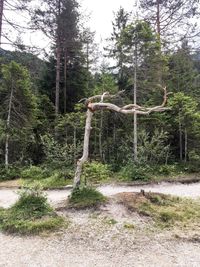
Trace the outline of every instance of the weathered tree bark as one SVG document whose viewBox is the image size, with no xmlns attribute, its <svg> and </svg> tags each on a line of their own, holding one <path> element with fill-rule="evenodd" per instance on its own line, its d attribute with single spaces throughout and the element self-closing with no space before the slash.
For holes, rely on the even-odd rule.
<svg viewBox="0 0 200 267">
<path fill-rule="evenodd" d="M 156 13 L 156 21 L 157 31 L 159 44 L 160 44 L 161 38 L 161 34 L 160 19 L 160 2 L 159 1 L 161 0 L 157 0 L 156 5 L 157 10 Z"/>
<path fill-rule="evenodd" d="M 100 120 L 100 124 L 99 139 L 99 152 L 101 160 L 103 159 L 102 143 L 102 139 L 103 125 L 103 110 L 101 111 Z"/>
<path fill-rule="evenodd" d="M 58 39 L 57 43 L 56 60 L 56 85 L 55 102 L 55 110 L 56 116 L 58 116 L 59 110 L 59 101 L 60 85 L 60 69 L 61 57 L 60 44 Z"/>
<path fill-rule="evenodd" d="M 181 117 L 180 110 L 179 113 L 179 156 L 181 163 L 183 159 L 183 141 L 182 138 L 183 140 L 182 135 L 182 130 Z"/>
<path fill-rule="evenodd" d="M 137 115 L 135 111 L 134 116 L 134 132 L 133 149 L 134 161 L 137 162 L 138 158 L 137 145 L 138 141 L 137 134 Z M 138 56 L 137 49 L 137 42 L 135 45 L 135 53 L 134 58 L 135 56 L 134 61 L 135 61 L 134 74 L 134 93 L 133 91 L 134 95 L 134 105 L 137 105 L 137 60 L 138 62 L 137 57 Z"/>
<path fill-rule="evenodd" d="M 103 95 L 98 95 L 88 98 L 86 102 L 87 109 L 87 113 L 85 129 L 84 141 L 83 150 L 83 154 L 81 158 L 77 161 L 77 165 L 74 179 L 74 183 L 73 187 L 74 189 L 79 187 L 81 179 L 81 175 L 83 164 L 88 160 L 89 150 L 89 141 L 91 129 L 92 114 L 96 111 L 109 110 L 124 114 L 135 114 L 147 115 L 153 112 L 161 112 L 169 109 L 164 107 L 167 101 L 167 93 L 166 88 L 164 88 L 164 92 L 163 103 L 159 106 L 157 106 L 150 108 L 143 107 L 136 104 L 130 104 L 123 107 L 119 107 L 111 103 L 103 103 L 104 99 L 117 97 L 117 95 L 111 95 L 107 92 L 102 94 Z M 95 100 L 96 99 L 100 100 L 100 102 L 93 103 L 91 102 Z M 123 91 L 118 93 L 118 97 L 119 96 Z"/>
<path fill-rule="evenodd" d="M 67 53 L 65 48 L 64 63 L 64 113 L 66 113 L 67 105 Z"/>
<path fill-rule="evenodd" d="M 85 132 L 84 139 L 83 150 L 83 154 L 81 158 L 77 161 L 77 165 L 74 179 L 74 183 L 73 188 L 78 188 L 80 184 L 81 175 L 83 164 L 88 160 L 89 150 L 89 141 L 91 129 L 91 124 L 93 113 L 90 109 L 87 110 L 86 119 Z"/>
<path fill-rule="evenodd" d="M 5 149 L 5 166 L 8 167 L 9 163 L 9 139 L 10 135 L 9 135 L 11 116 L 12 105 L 14 90 L 14 86 L 12 81 L 11 86 L 11 90 L 8 109 L 8 114 L 6 124 L 6 132 Z"/>
<path fill-rule="evenodd" d="M 184 160 L 185 164 L 187 161 L 188 147 L 188 137 L 187 130 L 185 127 L 185 155 Z"/>
<path fill-rule="evenodd" d="M 56 46 L 56 84 L 55 101 L 55 113 L 57 118 L 59 111 L 59 103 L 60 85 L 60 73 L 61 55 L 61 48 L 60 31 L 60 25 L 59 21 L 57 21 L 58 27 L 57 28 Z M 57 20 L 60 20 L 59 19 L 59 18 L 61 10 L 61 5 L 60 0 L 58 0 L 58 9 Z"/>
<path fill-rule="evenodd" d="M 77 136 L 77 130 L 75 126 L 74 128 L 74 136 L 73 140 L 74 146 L 74 164 L 76 164 L 76 144 L 77 140 L 76 142 Z"/>
<path fill-rule="evenodd" d="M 0 48 L 1 46 L 2 32 L 2 26 L 3 12 L 4 4 L 4 0 L 0 0 Z"/>
</svg>

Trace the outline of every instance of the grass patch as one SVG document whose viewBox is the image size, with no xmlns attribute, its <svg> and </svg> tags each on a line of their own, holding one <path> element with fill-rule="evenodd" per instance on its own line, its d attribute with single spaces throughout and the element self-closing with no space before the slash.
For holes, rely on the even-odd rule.
<svg viewBox="0 0 200 267">
<path fill-rule="evenodd" d="M 153 219 L 157 226 L 164 227 L 183 226 L 191 223 L 198 222 L 200 217 L 200 203 L 194 200 L 184 199 L 167 195 L 154 193 L 145 193 L 144 195 L 140 193 L 121 193 L 123 194 L 118 194 L 120 203 L 123 203 L 128 209 L 138 213 L 143 216 L 147 216 Z"/>
<path fill-rule="evenodd" d="M 106 199 L 102 194 L 95 189 L 88 187 L 84 187 L 82 188 L 73 190 L 73 191 L 70 197 L 69 198 L 69 207 L 80 209 L 82 209 L 96 207 L 104 203 L 105 203 Z"/>
<path fill-rule="evenodd" d="M 46 169 L 45 167 L 32 166 L 29 168 L 24 170 L 21 175 L 22 179 L 22 185 L 25 187 L 33 187 L 38 185 L 39 184 L 42 189 L 46 189 L 61 188 L 65 186 L 73 183 L 73 175 L 72 171 L 68 170 L 55 170 L 51 171 Z"/>
<path fill-rule="evenodd" d="M 32 189 L 21 191 L 19 200 L 9 209 L 0 209 L 0 228 L 4 231 L 9 233 L 28 234 L 38 234 L 44 232 L 48 232 L 59 229 L 60 227 L 64 226 L 64 219 L 56 214 L 48 203 L 46 197 L 38 190 Z"/>
</svg>

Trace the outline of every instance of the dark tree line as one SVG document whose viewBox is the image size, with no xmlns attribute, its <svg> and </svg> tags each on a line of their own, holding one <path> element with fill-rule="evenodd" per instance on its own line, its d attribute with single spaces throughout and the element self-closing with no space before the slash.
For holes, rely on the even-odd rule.
<svg viewBox="0 0 200 267">
<path fill-rule="evenodd" d="M 23 166 L 31 164 L 50 164 L 56 168 L 62 168 L 73 169 L 74 164 L 81 154 L 84 129 L 85 111 L 84 100 L 79 104 L 79 100 L 95 95 L 100 95 L 108 91 L 112 94 L 116 94 L 121 90 L 125 90 L 124 94 L 111 101 L 118 106 L 124 106 L 133 103 L 140 106 L 155 106 L 159 104 L 162 98 L 162 87 L 166 86 L 170 93 L 168 103 L 169 110 L 165 112 L 137 118 L 102 111 L 95 113 L 91 132 L 90 159 L 108 164 L 114 171 L 129 170 L 133 173 L 134 166 L 170 166 L 176 164 L 185 164 L 185 168 L 198 169 L 200 158 L 199 150 L 200 146 L 200 113 L 199 109 L 200 81 L 200 67 L 199 62 L 200 56 L 197 48 L 193 46 L 191 40 L 198 37 L 198 29 L 193 22 L 198 16 L 198 1 L 169 1 L 141 1 L 137 19 L 132 15 L 131 11 L 127 12 L 121 7 L 113 19 L 113 30 L 105 48 L 105 56 L 112 59 L 109 66 L 102 65 L 101 70 L 95 72 L 90 69 L 97 57 L 93 54 L 94 46 L 93 42 L 94 34 L 88 29 L 84 28 L 78 2 L 74 0 L 46 0 L 40 2 L 40 7 L 33 7 L 29 10 L 31 26 L 40 30 L 51 40 L 51 51 L 42 61 L 32 54 L 25 51 L 10 52 L 1 50 L 0 128 L 1 135 L 0 144 L 0 156 L 1 164 L 6 166 L 16 164 Z M 22 7 L 28 9 L 27 0 Z"/>
</svg>

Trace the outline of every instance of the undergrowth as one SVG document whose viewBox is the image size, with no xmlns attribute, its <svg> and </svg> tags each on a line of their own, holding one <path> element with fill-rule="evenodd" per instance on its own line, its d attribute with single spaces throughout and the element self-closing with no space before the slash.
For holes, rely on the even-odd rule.
<svg viewBox="0 0 200 267">
<path fill-rule="evenodd" d="M 48 204 L 47 199 L 38 189 L 30 189 L 21 192 L 19 200 L 9 209 L 0 209 L 0 228 L 4 231 L 9 233 L 28 234 L 38 234 L 42 232 L 47 232 L 59 229 L 60 227 L 64 226 L 64 219 L 56 214 L 53 210 L 51 206 Z"/>
<path fill-rule="evenodd" d="M 59 188 L 65 186 L 69 184 L 72 184 L 73 172 L 70 170 L 61 169 L 59 170 L 55 170 L 47 169 L 44 165 L 43 167 L 35 166 L 31 166 L 31 167 L 26 169 L 22 171 L 21 175 L 22 181 L 22 185 L 25 187 L 33 187 L 33 186 L 38 184 L 39 181 L 40 186 L 44 189 Z"/>
</svg>

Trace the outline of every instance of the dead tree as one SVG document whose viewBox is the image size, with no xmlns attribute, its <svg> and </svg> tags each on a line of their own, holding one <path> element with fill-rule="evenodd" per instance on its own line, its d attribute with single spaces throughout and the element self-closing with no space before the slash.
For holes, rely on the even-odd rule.
<svg viewBox="0 0 200 267">
<path fill-rule="evenodd" d="M 85 131 L 83 149 L 83 154 L 81 158 L 77 161 L 77 165 L 75 174 L 74 179 L 74 183 L 73 187 L 75 188 L 79 187 L 81 179 L 82 168 L 84 163 L 88 160 L 89 150 L 89 143 L 91 128 L 92 117 L 95 111 L 96 112 L 97 111 L 108 110 L 124 114 L 148 115 L 153 112 L 161 112 L 166 110 L 169 109 L 165 107 L 165 105 L 167 101 L 167 92 L 166 88 L 163 88 L 164 92 L 163 101 L 161 105 L 149 108 L 137 105 L 138 104 L 131 104 L 121 107 L 111 103 L 104 102 L 105 99 L 110 99 L 115 98 L 124 92 L 124 91 L 119 92 L 117 95 L 111 95 L 107 92 L 106 92 L 101 95 L 92 96 L 86 100 L 86 104 L 87 110 L 86 118 Z M 99 102 L 94 102 L 95 100 L 99 100 Z"/>
</svg>

